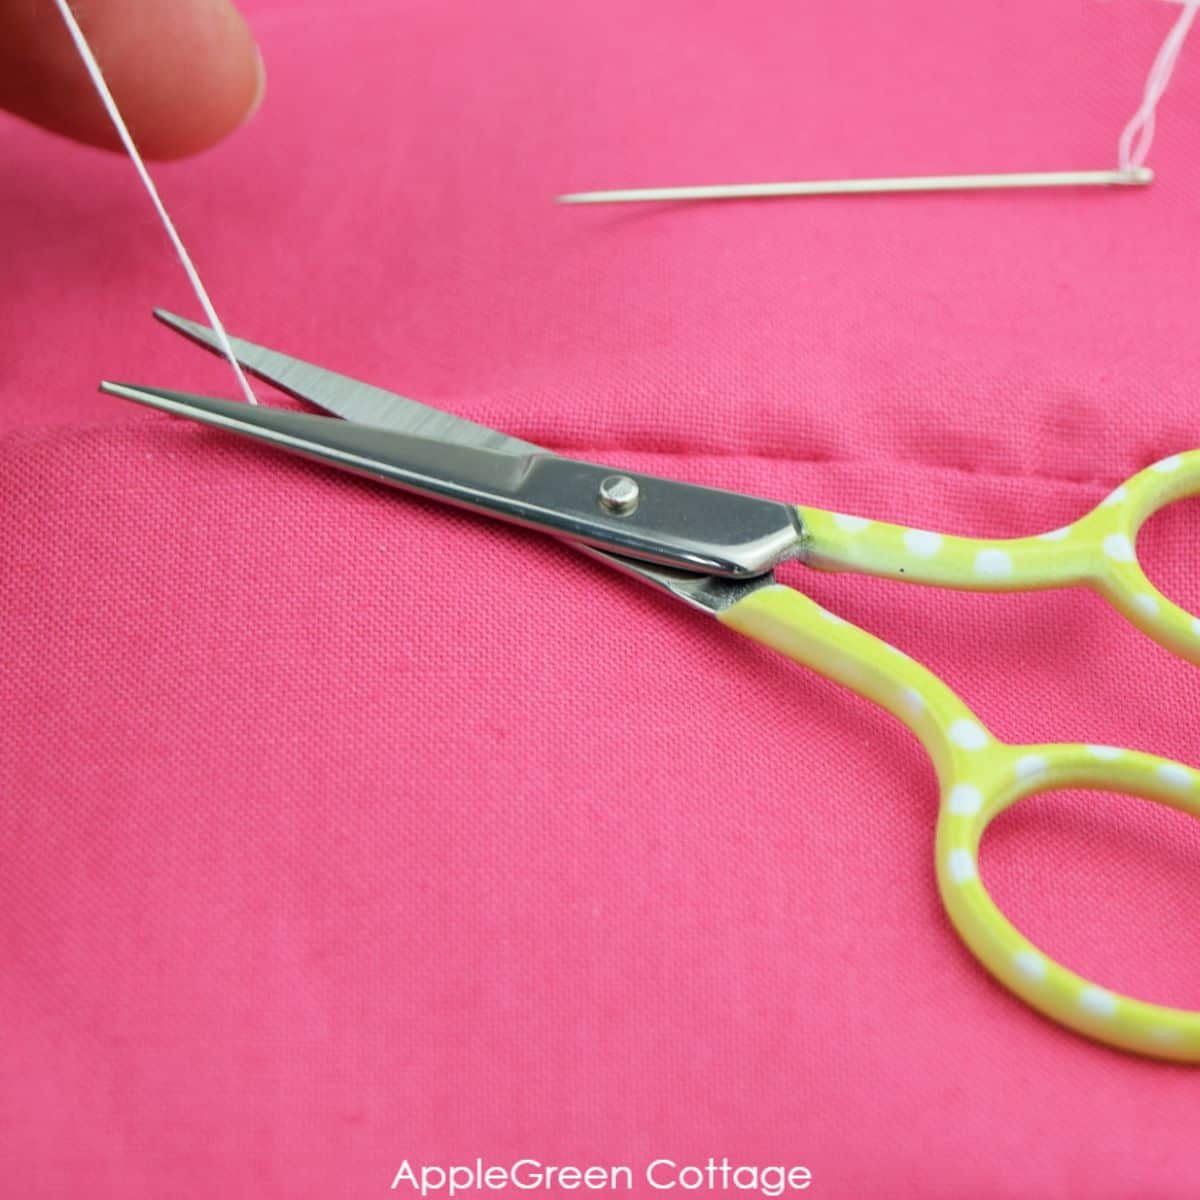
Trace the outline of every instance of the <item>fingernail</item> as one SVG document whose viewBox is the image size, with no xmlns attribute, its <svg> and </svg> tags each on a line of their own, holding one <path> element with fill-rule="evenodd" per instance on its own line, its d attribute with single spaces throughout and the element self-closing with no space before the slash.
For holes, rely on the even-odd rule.
<svg viewBox="0 0 1200 1200">
<path fill-rule="evenodd" d="M 254 116 L 261 106 L 266 92 L 266 77 L 265 64 L 260 50 L 256 46 L 256 85 L 252 100 L 245 113 L 240 124 L 245 124 Z"/>
</svg>

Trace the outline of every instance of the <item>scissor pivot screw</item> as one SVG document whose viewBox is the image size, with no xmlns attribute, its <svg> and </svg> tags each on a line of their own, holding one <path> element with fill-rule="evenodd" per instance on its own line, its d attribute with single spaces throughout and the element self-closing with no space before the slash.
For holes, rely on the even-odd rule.
<svg viewBox="0 0 1200 1200">
<path fill-rule="evenodd" d="M 604 478 L 599 487 L 599 502 L 603 508 L 617 515 L 625 515 L 632 512 L 637 506 L 639 498 L 639 488 L 637 482 L 628 476 L 616 475 Z"/>
</svg>

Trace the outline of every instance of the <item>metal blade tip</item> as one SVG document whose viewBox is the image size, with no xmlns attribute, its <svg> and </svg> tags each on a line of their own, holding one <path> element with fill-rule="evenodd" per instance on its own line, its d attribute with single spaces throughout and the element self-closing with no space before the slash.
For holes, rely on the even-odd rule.
<svg viewBox="0 0 1200 1200">
<path fill-rule="evenodd" d="M 191 339 L 206 345 L 217 345 L 216 334 L 204 324 L 187 319 L 160 307 L 156 307 L 152 309 L 152 316 L 161 323 Z"/>
<path fill-rule="evenodd" d="M 102 380 L 99 385 L 100 392 L 164 411 L 191 417 L 193 406 L 189 404 L 189 398 L 183 394 L 164 389 L 134 385 L 114 381 Z"/>
</svg>

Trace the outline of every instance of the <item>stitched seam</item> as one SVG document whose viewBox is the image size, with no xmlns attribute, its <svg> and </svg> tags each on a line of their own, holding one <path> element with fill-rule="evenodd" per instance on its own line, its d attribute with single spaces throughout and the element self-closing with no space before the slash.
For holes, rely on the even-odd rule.
<svg viewBox="0 0 1200 1200">
<path fill-rule="evenodd" d="M 545 448 L 561 455 L 582 458 L 597 452 L 638 454 L 650 457 L 700 459 L 748 459 L 797 465 L 833 465 L 864 466 L 879 465 L 940 472 L 983 479 L 1027 481 L 1110 489 L 1140 469 L 1133 468 L 1123 475 L 1108 477 L 1082 476 L 1076 477 L 976 469 L 947 464 L 901 459 L 884 459 L 878 460 L 777 454 L 748 451 L 727 452 L 718 451 L 659 449 L 622 445 L 601 445 L 593 443 L 585 447 L 547 443 Z"/>
<path fill-rule="evenodd" d="M 664 449 L 633 445 L 590 443 L 585 446 L 554 442 L 536 434 L 519 431 L 512 435 L 523 440 L 528 436 L 553 453 L 584 459 L 598 452 L 674 459 L 751 460 L 796 465 L 890 466 L 913 470 L 934 471 L 970 478 L 1046 483 L 1079 487 L 1092 487 L 1110 490 L 1141 468 L 1134 467 L 1120 475 L 1108 477 L 1083 476 L 1075 477 L 975 469 L 951 465 L 902 459 L 862 459 L 809 455 L 788 455 L 741 450 L 737 451 Z M 93 421 L 78 424 L 58 423 L 47 425 L 14 427 L 0 433 L 0 444 L 56 431 L 74 433 L 142 426 L 147 422 L 135 419 L 117 422 Z"/>
</svg>

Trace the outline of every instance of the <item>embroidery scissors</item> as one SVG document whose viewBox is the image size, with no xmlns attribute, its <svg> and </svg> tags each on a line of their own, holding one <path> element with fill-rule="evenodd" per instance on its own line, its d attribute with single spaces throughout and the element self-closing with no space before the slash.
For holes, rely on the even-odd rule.
<svg viewBox="0 0 1200 1200">
<path fill-rule="evenodd" d="M 395 394 L 240 339 L 229 339 L 240 364 L 254 375 L 332 415 L 319 415 L 106 381 L 101 391 L 223 429 L 363 476 L 548 533 L 625 574 L 629 574 L 870 699 L 904 722 L 920 740 L 935 766 L 940 792 L 935 854 L 937 886 L 951 921 L 978 961 L 1023 1001 L 1063 1025 L 1104 1043 L 1153 1057 L 1200 1063 L 1200 1012 L 1151 1004 L 1102 988 L 1049 958 L 1020 933 L 996 907 L 978 875 L 977 852 L 988 822 L 1024 796 L 1059 788 L 1091 788 L 1134 794 L 1200 817 L 1200 771 L 1147 753 L 1101 745 L 1001 743 L 939 678 L 905 654 L 776 581 L 772 569 L 790 559 L 822 571 L 846 571 L 965 590 L 1016 591 L 1076 585 L 1093 589 L 1153 640 L 1185 659 L 1200 664 L 1200 622 L 1155 590 L 1137 563 L 1134 540 L 1143 521 L 1170 502 L 1200 493 L 1200 450 L 1173 455 L 1136 474 L 1075 523 L 1037 536 L 1008 539 L 965 538 L 751 497 L 570 459 Z M 156 309 L 159 319 L 207 349 L 222 353 L 217 337 L 204 326 Z"/>
</svg>

